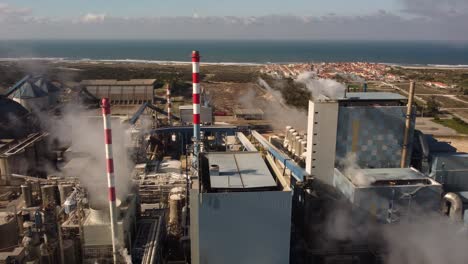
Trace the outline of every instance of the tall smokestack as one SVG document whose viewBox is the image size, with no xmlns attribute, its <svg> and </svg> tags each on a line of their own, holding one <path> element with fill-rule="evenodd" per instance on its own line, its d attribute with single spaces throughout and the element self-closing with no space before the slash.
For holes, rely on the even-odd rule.
<svg viewBox="0 0 468 264">
<path fill-rule="evenodd" d="M 200 133 L 200 91 L 199 74 L 200 66 L 199 68 L 200 57 L 198 51 L 192 51 L 192 66 L 193 72 L 192 76 L 193 84 L 193 114 L 194 136 L 195 140 L 194 145 L 194 153 L 196 158 L 198 158 L 199 149 Z"/>
<path fill-rule="evenodd" d="M 111 120 L 110 117 L 110 102 L 108 98 L 103 98 L 101 104 L 103 117 L 104 131 L 105 140 L 106 162 L 107 171 L 108 189 L 108 194 L 110 214 L 111 226 L 112 245 L 113 251 L 113 258 L 114 264 L 116 264 L 118 255 L 117 240 L 116 236 L 117 234 L 116 196 L 115 186 L 114 167 L 113 161 L 112 142 Z"/>
<path fill-rule="evenodd" d="M 410 134 L 410 130 L 411 126 L 412 116 L 413 103 L 415 91 L 415 82 L 411 80 L 409 90 L 406 117 L 405 128 L 404 132 L 403 145 L 401 160 L 400 166 L 404 169 L 407 165 L 408 147 L 410 139 L 409 140 Z"/>
<path fill-rule="evenodd" d="M 168 124 L 171 125 L 171 84 L 168 84 L 167 87 L 166 95 L 167 97 L 167 108 L 168 120 Z"/>
</svg>

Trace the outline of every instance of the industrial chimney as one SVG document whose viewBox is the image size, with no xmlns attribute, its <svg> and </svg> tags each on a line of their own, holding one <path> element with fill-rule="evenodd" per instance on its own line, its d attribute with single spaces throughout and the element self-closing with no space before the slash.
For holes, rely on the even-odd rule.
<svg viewBox="0 0 468 264">
<path fill-rule="evenodd" d="M 167 97 L 167 110 L 168 120 L 168 124 L 171 125 L 171 84 L 168 84 L 167 87 L 166 95 Z"/>
<path fill-rule="evenodd" d="M 192 76 L 193 86 L 193 115 L 194 137 L 194 153 L 196 159 L 198 156 L 200 149 L 199 143 L 200 139 L 200 91 L 199 74 L 200 66 L 199 68 L 200 57 L 198 51 L 192 51 L 192 68 L 193 72 Z"/>
<path fill-rule="evenodd" d="M 117 264 L 118 251 L 116 243 L 117 243 L 117 214 L 115 185 L 114 168 L 113 160 L 112 143 L 111 119 L 110 116 L 110 102 L 108 98 L 103 98 L 101 104 L 103 117 L 104 131 L 105 142 L 106 162 L 107 171 L 108 189 L 109 208 L 110 212 L 111 226 L 112 246 L 113 252 L 113 258 L 114 264 Z"/>
</svg>

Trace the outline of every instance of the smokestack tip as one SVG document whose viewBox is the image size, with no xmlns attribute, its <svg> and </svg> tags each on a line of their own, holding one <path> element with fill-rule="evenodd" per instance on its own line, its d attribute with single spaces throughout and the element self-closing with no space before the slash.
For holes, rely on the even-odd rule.
<svg viewBox="0 0 468 264">
<path fill-rule="evenodd" d="M 110 100 L 107 98 L 102 98 L 101 103 L 101 107 L 105 108 L 109 108 L 110 106 Z"/>
<path fill-rule="evenodd" d="M 198 57 L 199 55 L 199 51 L 195 50 L 193 51 L 192 52 L 192 57 Z"/>
</svg>

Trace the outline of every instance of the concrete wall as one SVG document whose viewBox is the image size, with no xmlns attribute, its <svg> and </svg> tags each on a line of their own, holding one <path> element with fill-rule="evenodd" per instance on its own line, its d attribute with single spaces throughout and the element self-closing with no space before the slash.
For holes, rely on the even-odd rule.
<svg viewBox="0 0 468 264">
<path fill-rule="evenodd" d="M 405 217 L 409 217 L 413 214 L 417 214 L 420 212 L 435 212 L 439 210 L 440 206 L 440 198 L 442 194 L 442 186 L 431 179 L 431 185 L 399 185 L 377 186 L 356 187 L 350 180 L 339 171 L 335 169 L 334 184 L 339 191 L 352 203 L 358 208 L 369 213 L 370 216 L 375 217 L 379 222 L 387 222 L 388 210 L 391 202 L 393 199 L 393 208 L 395 212 L 392 216 L 392 221 L 398 221 Z"/>
<path fill-rule="evenodd" d="M 192 264 L 213 264 L 217 263 L 230 264 L 280 264 L 289 263 L 290 232 L 291 226 L 291 191 L 242 192 L 220 193 L 207 193 L 199 194 L 192 190 L 190 199 L 191 207 L 191 228 Z"/>
<path fill-rule="evenodd" d="M 322 180 L 324 182 L 331 185 L 333 184 L 333 174 L 335 163 L 335 151 L 337 130 L 338 114 L 338 102 L 315 102 L 309 101 L 308 127 L 307 134 L 307 146 L 306 171 L 312 176 Z"/>
</svg>

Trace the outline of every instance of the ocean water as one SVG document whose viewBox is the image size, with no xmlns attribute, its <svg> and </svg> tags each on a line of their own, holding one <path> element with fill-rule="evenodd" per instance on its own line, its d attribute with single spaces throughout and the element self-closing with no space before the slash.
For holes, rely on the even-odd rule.
<svg viewBox="0 0 468 264">
<path fill-rule="evenodd" d="M 361 61 L 399 64 L 430 65 L 468 65 L 468 44 L 459 44 L 420 42 L 349 41 L 261 41 L 193 40 L 13 40 L 0 40 L 0 59 L 37 58 L 72 60 L 131 60 L 151 62 L 160 61 L 190 61 L 190 54 L 192 50 L 199 50 L 202 56 L 202 61 L 217 63 L 225 62 L 236 63 L 277 63 L 300 62 L 338 62 Z"/>
</svg>

